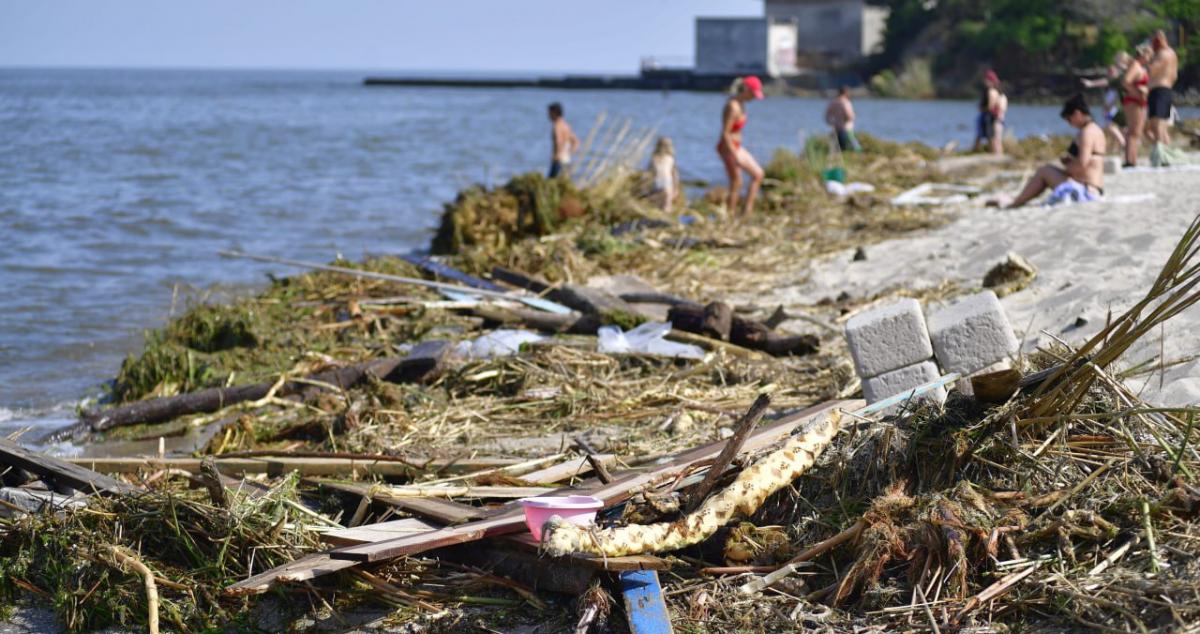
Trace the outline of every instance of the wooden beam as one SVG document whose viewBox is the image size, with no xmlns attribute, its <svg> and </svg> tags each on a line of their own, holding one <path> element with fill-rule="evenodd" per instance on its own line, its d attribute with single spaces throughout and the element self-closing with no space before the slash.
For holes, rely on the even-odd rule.
<svg viewBox="0 0 1200 634">
<path fill-rule="evenodd" d="M 438 529 L 439 526 L 417 518 L 406 518 L 395 520 L 329 531 L 321 534 L 319 539 L 324 543 L 339 546 L 343 546 L 367 543 L 372 543 Z"/>
<path fill-rule="evenodd" d="M 700 484 L 690 495 L 685 508 L 685 513 L 690 513 L 700 506 L 704 500 L 715 486 L 718 480 L 732 461 L 741 450 L 746 439 L 755 426 L 765 413 L 770 404 L 770 397 L 765 394 L 760 394 L 747 412 L 738 423 L 735 432 L 709 469 L 707 474 Z"/>
<path fill-rule="evenodd" d="M 347 458 L 297 457 L 217 457 L 216 462 L 219 472 L 228 475 L 241 475 L 265 473 L 276 476 L 295 471 L 306 477 L 328 476 L 376 475 L 390 477 L 409 477 L 425 471 L 436 471 L 460 473 L 519 464 L 521 459 L 477 459 L 420 461 L 416 459 L 401 461 Z M 135 473 L 170 468 L 197 473 L 202 459 L 197 458 L 74 457 L 65 461 L 103 473 Z"/>
<path fill-rule="evenodd" d="M 524 481 L 535 484 L 549 484 L 571 479 L 578 475 L 584 474 L 593 470 L 593 463 L 585 455 L 523 475 L 518 478 Z M 616 456 L 612 454 L 598 454 L 594 456 L 602 465 L 607 466 L 616 462 Z"/>
<path fill-rule="evenodd" d="M 314 553 L 284 565 L 253 576 L 229 586 L 222 591 L 227 596 L 243 596 L 266 593 L 277 583 L 308 581 L 318 576 L 354 567 L 355 562 L 331 559 L 327 553 Z"/>
<path fill-rule="evenodd" d="M 30 450 L 11 441 L 0 439 L 0 464 L 25 470 L 60 486 L 65 486 L 89 494 L 95 493 L 124 495 L 136 492 L 138 488 L 113 478 L 60 459 Z"/>
</svg>

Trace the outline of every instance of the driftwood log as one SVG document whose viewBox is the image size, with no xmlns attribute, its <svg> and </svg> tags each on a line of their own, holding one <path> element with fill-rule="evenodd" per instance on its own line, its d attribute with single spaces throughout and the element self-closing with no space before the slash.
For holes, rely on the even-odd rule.
<svg viewBox="0 0 1200 634">
<path fill-rule="evenodd" d="M 616 314 L 639 315 L 632 303 L 664 303 L 672 305 L 667 317 L 674 329 L 702 335 L 717 340 L 726 341 L 742 348 L 765 352 L 774 356 L 800 356 L 817 352 L 820 340 L 814 335 L 785 335 L 774 333 L 765 323 L 740 317 L 726 303 L 714 302 L 706 306 L 667 294 L 649 293 L 628 294 L 617 297 L 601 291 L 570 284 L 557 288 L 538 278 L 500 267 L 493 267 L 492 274 L 494 279 L 540 294 L 580 312 L 582 316 L 549 314 L 526 310 L 481 306 L 475 309 L 476 314 L 496 323 L 521 323 L 539 330 L 558 333 L 591 334 Z"/>
<path fill-rule="evenodd" d="M 773 332 L 762 322 L 751 320 L 735 315 L 731 315 L 728 342 L 748 349 L 762 351 L 775 356 L 806 355 L 817 351 L 819 347 L 819 339 L 813 335 L 783 335 Z M 668 319 L 674 328 L 686 331 L 712 336 L 711 330 L 716 310 L 693 303 L 681 303 L 672 306 L 668 313 Z"/>
<path fill-rule="evenodd" d="M 150 399 L 103 410 L 89 410 L 82 413 L 81 422 L 92 431 L 98 432 L 121 426 L 164 422 L 185 415 L 214 412 L 237 403 L 261 399 L 270 393 L 274 382 L 264 382 L 250 385 L 210 388 L 176 396 Z M 374 360 L 312 374 L 304 381 L 286 381 L 274 393 L 280 397 L 292 396 L 304 401 L 323 389 L 320 384 L 330 385 L 340 389 L 347 389 L 368 377 L 395 382 L 414 382 L 428 379 L 440 369 L 450 347 L 444 340 L 418 344 L 408 356 Z"/>
<path fill-rule="evenodd" d="M 493 267 L 492 278 L 529 291 L 566 306 L 585 315 L 599 315 L 613 317 L 619 321 L 622 316 L 641 317 L 636 309 L 623 299 L 600 290 L 569 283 L 556 287 L 539 278 L 501 267 Z"/>
</svg>

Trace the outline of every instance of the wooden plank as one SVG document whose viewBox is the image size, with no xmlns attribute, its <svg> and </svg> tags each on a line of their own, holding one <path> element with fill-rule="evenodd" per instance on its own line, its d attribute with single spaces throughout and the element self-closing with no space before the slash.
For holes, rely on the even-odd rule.
<svg viewBox="0 0 1200 634">
<path fill-rule="evenodd" d="M 404 461 L 392 461 L 365 459 L 301 457 L 264 457 L 233 457 L 216 459 L 217 469 L 224 474 L 234 476 L 265 473 L 275 475 L 297 470 L 302 476 L 376 475 L 391 477 L 406 477 L 424 471 L 466 472 L 519 464 L 523 460 L 513 459 L 476 459 L 423 461 L 417 458 Z M 136 473 L 170 468 L 196 473 L 199 469 L 201 458 L 118 457 L 72 457 L 65 461 L 103 473 Z"/>
<path fill-rule="evenodd" d="M 95 493 L 124 495 L 136 492 L 138 488 L 113 478 L 60 459 L 30 450 L 8 440 L 0 439 L 0 464 L 6 465 L 24 470 L 51 481 L 60 486 L 66 486 L 88 494 Z"/>
<path fill-rule="evenodd" d="M 619 580 L 625 607 L 627 622 L 631 634 L 671 634 L 673 631 L 658 576 L 656 571 L 630 571 L 621 573 Z"/>
<path fill-rule="evenodd" d="M 324 543 L 340 546 L 352 545 L 366 543 L 373 543 L 437 529 L 439 526 L 418 518 L 406 518 L 395 520 L 330 531 L 320 534 L 320 540 Z"/>
<path fill-rule="evenodd" d="M 487 513 L 482 509 L 437 498 L 406 498 L 387 495 L 386 489 L 364 484 L 346 483 L 324 480 L 305 480 L 310 484 L 352 495 L 367 497 L 372 499 L 444 524 L 456 524 L 481 518 Z"/>
<path fill-rule="evenodd" d="M 592 471 L 593 467 L 586 456 L 582 456 L 523 475 L 518 477 L 523 481 L 536 484 L 548 484 L 560 482 Z M 616 463 L 616 456 L 612 454 L 599 454 L 594 457 L 605 465 L 610 465 Z"/>
<path fill-rule="evenodd" d="M 441 499 L 464 498 L 489 499 L 513 499 L 531 497 L 545 494 L 553 490 L 546 487 L 517 487 L 476 485 L 439 485 L 435 486 L 403 485 L 377 485 L 372 486 L 378 495 L 393 498 L 418 498 Z"/>
<path fill-rule="evenodd" d="M 373 500 L 447 524 L 456 524 L 485 517 L 488 512 L 482 509 L 450 501 L 431 499 L 390 498 L 385 490 L 363 485 L 317 481 L 319 485 L 346 493 L 366 496 L 370 495 Z M 604 558 L 579 554 L 561 558 L 563 563 L 582 566 L 595 570 L 612 571 L 653 569 L 658 570 L 670 568 L 670 561 L 651 556 L 613 557 Z M 528 532 L 502 536 L 499 542 L 524 551 L 541 555 L 539 545 Z M 365 534 L 376 535 L 372 527 L 382 525 L 368 525 L 361 528 L 370 530 Z M 381 540 L 362 540 L 357 543 L 376 543 Z M 345 531 L 334 531 L 339 537 Z M 552 559 L 542 556 L 543 561 Z M 356 529 L 345 529 L 350 532 Z"/>
<path fill-rule="evenodd" d="M 541 553 L 539 543 L 528 533 L 520 533 L 499 538 L 499 543 L 507 544 L 524 551 L 539 554 L 544 561 L 559 561 L 599 571 L 617 572 L 643 570 L 664 570 L 671 568 L 671 562 L 659 557 L 648 555 L 639 555 L 616 557 L 608 557 L 588 555 L 579 553 L 563 557 L 549 557 Z"/>
<path fill-rule="evenodd" d="M 336 559 L 349 559 L 360 562 L 376 562 L 419 553 L 443 546 L 525 531 L 524 512 L 518 505 L 512 504 L 506 512 L 495 517 L 429 533 L 372 544 L 342 548 L 330 551 L 330 556 Z M 628 474 L 607 485 L 594 485 L 584 490 L 572 489 L 566 490 L 599 497 L 607 508 L 627 499 L 637 490 L 673 479 L 697 463 L 716 458 L 725 445 L 725 441 L 719 441 L 679 454 L 667 464 L 646 472 Z M 831 401 L 807 409 L 756 430 L 746 442 L 744 449 L 749 452 L 771 445 L 802 425 L 835 409 L 860 407 L 862 401 Z"/>
<path fill-rule="evenodd" d="M 225 588 L 222 592 L 227 596 L 244 596 L 264 593 L 277 583 L 308 581 L 316 577 L 353 567 L 356 563 L 342 560 L 333 560 L 325 553 L 314 553 L 284 565 L 253 576 Z"/>
</svg>

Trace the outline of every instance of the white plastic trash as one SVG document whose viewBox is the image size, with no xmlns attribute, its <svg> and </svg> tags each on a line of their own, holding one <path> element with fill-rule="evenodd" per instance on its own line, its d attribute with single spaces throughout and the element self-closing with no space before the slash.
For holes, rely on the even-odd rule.
<svg viewBox="0 0 1200 634">
<path fill-rule="evenodd" d="M 474 359 L 488 359 L 496 357 L 509 356 L 517 354 L 523 344 L 542 341 L 545 337 L 529 331 L 501 329 L 488 333 L 470 341 L 462 341 L 457 344 L 455 351 L 458 356 Z"/>
<path fill-rule="evenodd" d="M 692 359 L 704 359 L 704 351 L 696 345 L 678 343 L 665 340 L 665 336 L 671 331 L 671 324 L 659 322 L 647 322 L 625 333 L 618 326 L 605 326 L 598 330 L 598 350 L 603 353 L 632 353 Z"/>
</svg>

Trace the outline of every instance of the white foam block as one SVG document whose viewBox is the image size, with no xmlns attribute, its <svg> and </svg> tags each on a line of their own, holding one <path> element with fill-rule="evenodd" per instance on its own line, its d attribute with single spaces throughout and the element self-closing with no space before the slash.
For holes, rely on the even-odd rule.
<svg viewBox="0 0 1200 634">
<path fill-rule="evenodd" d="M 860 313 L 848 320 L 845 326 L 845 334 L 858 375 L 862 378 L 874 377 L 928 359 L 933 353 L 925 319 L 919 303 L 912 298 Z"/>
<path fill-rule="evenodd" d="M 946 372 L 957 372 L 966 376 L 1012 356 L 1017 352 L 1019 344 L 1008 321 L 1002 306 L 994 292 L 990 290 L 963 298 L 930 315 L 928 328 L 937 360 Z"/>
<path fill-rule="evenodd" d="M 878 376 L 866 379 L 862 382 L 864 397 L 868 405 L 936 380 L 940 377 L 938 368 L 933 361 L 928 360 L 888 372 Z M 920 394 L 915 399 L 941 403 L 945 401 L 947 394 L 944 387 L 939 387 Z"/>
</svg>

